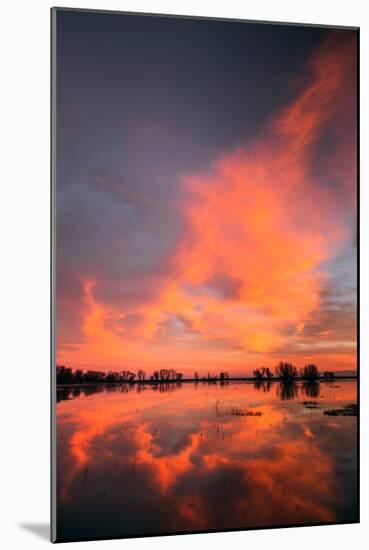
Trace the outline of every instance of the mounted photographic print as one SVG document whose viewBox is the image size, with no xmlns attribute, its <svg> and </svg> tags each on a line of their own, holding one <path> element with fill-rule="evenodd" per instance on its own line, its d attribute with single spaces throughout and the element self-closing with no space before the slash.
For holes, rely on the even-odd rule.
<svg viewBox="0 0 369 550">
<path fill-rule="evenodd" d="M 52 539 L 58 542 L 358 522 L 357 240 L 358 154 L 358 29 L 56 8 L 52 12 Z"/>
</svg>

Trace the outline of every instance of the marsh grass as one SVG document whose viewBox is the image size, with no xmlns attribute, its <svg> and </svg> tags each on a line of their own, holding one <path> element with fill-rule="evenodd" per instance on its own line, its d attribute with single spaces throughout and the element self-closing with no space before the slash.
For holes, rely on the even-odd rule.
<svg viewBox="0 0 369 550">
<path fill-rule="evenodd" d="M 258 417 L 262 416 L 263 412 L 258 410 L 256 410 L 240 407 L 236 405 L 231 404 L 226 406 L 221 404 L 217 400 L 215 407 L 217 416 L 227 416 L 250 417 Z"/>
<path fill-rule="evenodd" d="M 324 415 L 333 416 L 357 416 L 358 412 L 358 409 L 357 404 L 352 403 L 342 408 L 333 409 L 329 409 L 324 411 Z"/>
</svg>

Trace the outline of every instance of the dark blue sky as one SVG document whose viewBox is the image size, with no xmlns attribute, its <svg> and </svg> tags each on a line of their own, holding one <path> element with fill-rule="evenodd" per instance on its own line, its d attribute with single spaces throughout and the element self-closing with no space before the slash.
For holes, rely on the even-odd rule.
<svg viewBox="0 0 369 550">
<path fill-rule="evenodd" d="M 119 147 L 129 147 L 132 140 L 132 128 L 141 123 L 160 128 L 164 142 L 152 144 L 152 157 L 168 163 L 168 152 L 177 168 L 200 167 L 219 149 L 231 148 L 258 133 L 266 119 L 281 105 L 286 104 L 302 85 L 301 70 L 305 61 L 328 33 L 326 29 L 317 28 L 160 17 L 62 11 L 58 13 L 58 83 L 59 143 L 63 158 L 70 157 L 79 160 L 91 159 L 91 147 L 96 148 L 94 159 L 97 167 L 106 165 L 106 157 Z M 128 170 L 141 170 L 130 156 Z M 142 142 L 142 147 L 147 155 L 146 143 Z M 299 79 L 294 80 L 292 76 L 300 73 Z"/>
</svg>

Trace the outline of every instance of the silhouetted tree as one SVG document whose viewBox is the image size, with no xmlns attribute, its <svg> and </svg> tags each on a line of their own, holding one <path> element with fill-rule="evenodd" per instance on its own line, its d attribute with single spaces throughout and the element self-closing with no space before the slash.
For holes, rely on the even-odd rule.
<svg viewBox="0 0 369 550">
<path fill-rule="evenodd" d="M 285 381 L 290 381 L 294 380 L 297 376 L 297 368 L 290 363 L 286 362 L 281 362 L 276 366 L 275 370 L 276 374 Z"/>
<path fill-rule="evenodd" d="M 301 375 L 303 379 L 311 381 L 316 381 L 319 377 L 319 372 L 318 367 L 314 364 L 308 364 L 306 365 L 305 365 L 301 372 Z"/>
<path fill-rule="evenodd" d="M 74 379 L 72 369 L 63 365 L 57 365 L 56 368 L 56 372 L 57 384 L 69 384 L 73 383 Z"/>
<path fill-rule="evenodd" d="M 113 371 L 109 371 L 106 375 L 105 377 L 105 381 L 108 383 L 115 383 L 119 382 L 119 373 Z"/>
<path fill-rule="evenodd" d="M 265 378 L 267 379 L 271 379 L 273 376 L 273 374 L 269 368 L 267 368 L 263 367 L 262 369 L 258 368 L 253 371 L 253 374 L 256 379 L 261 380 Z"/>
<path fill-rule="evenodd" d="M 262 380 L 264 376 L 264 372 L 265 370 L 264 368 L 260 369 L 258 368 L 254 370 L 253 369 L 253 373 L 254 377 L 258 379 L 258 380 Z"/>
<path fill-rule="evenodd" d="M 79 369 L 78 368 L 75 372 L 74 370 L 74 383 L 79 384 L 83 383 L 84 378 L 83 370 Z"/>
<path fill-rule="evenodd" d="M 105 382 L 106 380 L 106 374 L 102 371 L 98 371 L 88 370 L 85 374 L 84 372 L 83 381 L 86 383 L 98 383 Z"/>
<path fill-rule="evenodd" d="M 166 369 L 160 369 L 159 374 L 160 381 L 161 380 L 163 381 L 167 380 L 168 374 L 168 370 Z"/>
<path fill-rule="evenodd" d="M 127 380 L 127 371 L 125 370 L 123 370 L 119 372 L 119 382 L 126 382 Z"/>
</svg>

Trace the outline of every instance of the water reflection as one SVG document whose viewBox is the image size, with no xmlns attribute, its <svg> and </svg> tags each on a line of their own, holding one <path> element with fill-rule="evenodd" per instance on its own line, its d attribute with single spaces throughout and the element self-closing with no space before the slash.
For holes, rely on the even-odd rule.
<svg viewBox="0 0 369 550">
<path fill-rule="evenodd" d="M 251 383 L 195 384 L 132 385 L 107 387 L 80 387 L 61 391 L 57 408 L 58 432 L 58 525 L 61 540 L 161 533 L 356 520 L 356 417 L 325 417 L 323 410 L 356 402 L 356 382 L 342 382 L 339 389 L 324 383 L 320 394 L 300 383 L 287 386 L 273 381 L 266 390 Z M 302 395 L 317 397 L 319 406 L 309 409 L 296 398 Z"/>
<path fill-rule="evenodd" d="M 270 391 L 272 383 L 268 380 L 256 380 L 254 383 L 254 387 L 255 389 L 260 391 L 261 390 L 265 393 Z"/>
<path fill-rule="evenodd" d="M 313 382 L 304 382 L 302 385 L 302 391 L 306 396 L 307 397 L 311 398 L 315 398 L 319 397 L 320 391 L 320 384 L 321 383 L 312 381 Z"/>
<path fill-rule="evenodd" d="M 298 397 L 299 386 L 298 385 L 295 381 L 291 380 L 292 381 L 281 381 L 278 383 L 277 390 L 278 395 L 282 401 L 294 399 Z"/>
</svg>

